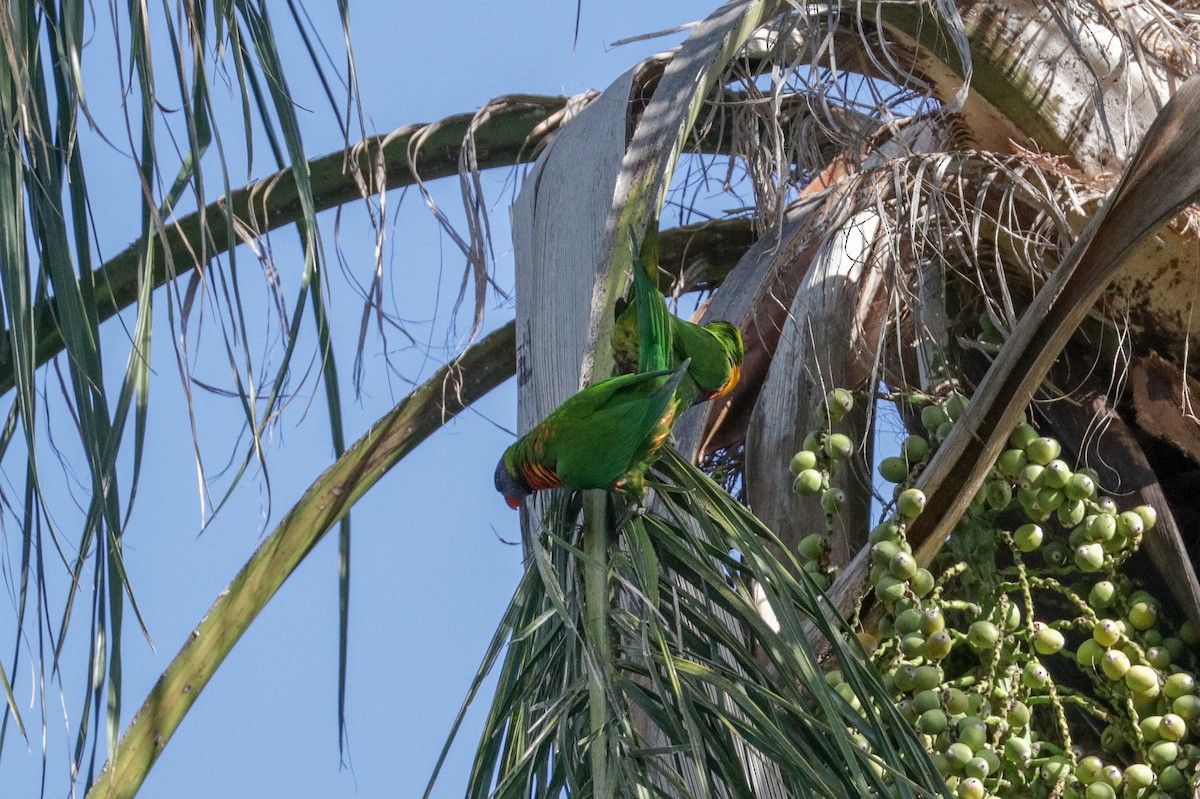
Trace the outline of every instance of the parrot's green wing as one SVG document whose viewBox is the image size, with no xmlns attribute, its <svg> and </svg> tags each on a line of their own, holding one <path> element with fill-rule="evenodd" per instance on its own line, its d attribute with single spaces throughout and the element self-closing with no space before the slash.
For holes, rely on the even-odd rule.
<svg viewBox="0 0 1200 799">
<path fill-rule="evenodd" d="M 675 370 L 614 377 L 587 387 L 566 401 L 523 439 L 529 442 L 525 458 L 536 458 L 540 466 L 553 469 L 563 487 L 578 489 L 611 487 L 633 468 L 651 460 L 669 432 L 674 416 L 674 394 L 687 369 L 682 365 Z"/>
</svg>

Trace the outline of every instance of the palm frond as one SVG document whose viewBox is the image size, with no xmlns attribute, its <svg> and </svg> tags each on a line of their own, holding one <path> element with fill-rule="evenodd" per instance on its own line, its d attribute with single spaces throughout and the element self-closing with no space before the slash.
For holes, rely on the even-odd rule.
<svg viewBox="0 0 1200 799">
<path fill-rule="evenodd" d="M 268 537 L 210 609 L 141 706 L 88 795 L 108 799 L 133 797 L 177 727 L 237 641 L 311 549 L 393 465 L 440 427 L 513 373 L 514 327 L 511 322 L 466 351 L 460 359 L 442 368 L 374 425 L 309 487 L 303 496 Z"/>
<path fill-rule="evenodd" d="M 592 795 L 601 790 L 595 764 L 603 759 L 608 788 L 620 796 L 760 796 L 757 781 L 770 772 L 791 796 L 932 796 L 949 794 L 916 736 L 900 717 L 849 629 L 792 561 L 778 559 L 779 540 L 701 471 L 672 454 L 655 466 L 665 481 L 658 491 L 659 508 L 643 516 L 609 500 L 605 518 L 610 526 L 606 586 L 616 599 L 600 593 L 600 614 L 611 651 L 599 652 L 591 628 L 597 594 L 584 588 L 594 557 L 584 546 L 580 495 L 557 496 L 533 545 L 533 559 L 492 643 L 468 702 L 489 670 L 500 664 L 499 683 L 473 768 L 468 797 Z M 590 709 L 594 684 L 602 684 L 607 723 L 602 735 L 596 734 Z M 777 611 L 775 626 L 762 617 L 749 585 L 757 580 Z M 852 698 L 839 694 L 824 678 L 834 662 L 854 689 Z M 832 654 L 824 663 L 809 643 L 805 625 L 814 625 Z"/>
</svg>

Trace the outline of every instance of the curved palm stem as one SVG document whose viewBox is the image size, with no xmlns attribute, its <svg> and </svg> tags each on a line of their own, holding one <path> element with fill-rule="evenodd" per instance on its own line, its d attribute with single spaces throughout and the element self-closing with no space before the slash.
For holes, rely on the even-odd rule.
<svg viewBox="0 0 1200 799">
<path fill-rule="evenodd" d="M 309 168 L 315 211 L 326 210 L 362 198 L 361 179 L 372 193 L 417 182 L 407 155 L 414 138 L 423 137 L 419 166 L 422 181 L 458 174 L 461 145 L 476 115 L 462 113 L 431 124 L 408 125 L 385 135 L 368 138 L 347 149 L 311 160 Z M 203 252 L 214 258 L 240 242 L 229 225 L 205 223 L 210 219 L 224 219 L 226 210 L 257 236 L 294 223 L 302 217 L 300 192 L 290 167 L 228 194 L 201 210 L 183 217 L 165 228 L 162 238 L 167 250 L 163 258 L 156 260 L 149 280 L 156 289 L 194 268 L 197 254 Z M 488 105 L 499 108 L 473 131 L 479 169 L 513 165 L 532 158 L 540 141 L 553 127 L 545 124 L 566 106 L 567 97 L 523 96 L 497 99 Z M 140 286 L 139 258 L 145 244 L 138 240 L 91 273 L 97 322 L 104 322 L 137 300 Z M 59 305 L 52 296 L 33 305 L 35 367 L 45 363 L 64 350 Z M 0 337 L 0 395 L 14 388 L 16 366 L 9 337 Z M 347 167 L 356 158 L 359 171 Z M 379 172 L 373 168 L 378 162 L 387 166 Z"/>
</svg>

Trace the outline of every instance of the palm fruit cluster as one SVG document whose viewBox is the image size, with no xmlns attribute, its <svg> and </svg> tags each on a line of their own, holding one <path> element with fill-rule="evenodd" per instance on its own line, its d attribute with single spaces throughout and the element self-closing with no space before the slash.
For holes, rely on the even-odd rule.
<svg viewBox="0 0 1200 799">
<path fill-rule="evenodd" d="M 966 407 L 968 399 L 956 393 L 940 399 L 919 395 L 904 398 L 919 412 L 926 435 L 909 435 L 896 455 L 879 462 L 880 475 L 895 487 L 883 521 L 870 532 L 870 576 L 877 626 L 859 635 L 893 695 L 897 708 L 921 736 L 952 791 L 959 799 L 1064 797 L 1068 799 L 1165 799 L 1192 796 L 1200 782 L 1200 706 L 1193 653 L 1200 642 L 1200 632 L 1189 623 L 1171 625 L 1160 599 L 1132 582 L 1125 566 L 1157 519 L 1154 509 L 1145 505 L 1124 509 L 1098 490 L 1096 473 L 1066 463 L 1060 443 L 1024 422 L 1015 430 L 968 511 L 929 570 L 918 567 L 904 533 L 909 523 L 922 513 L 926 498 L 912 483 Z M 855 395 L 839 388 L 827 397 L 826 429 L 813 432 L 791 462 L 796 493 L 818 499 L 828 515 L 839 512 L 844 496 L 835 484 L 839 462 L 853 455 L 855 442 L 835 430 Z M 831 574 L 827 543 L 818 532 L 799 544 L 804 569 L 824 586 Z M 842 684 L 836 669 L 827 676 L 832 685 Z M 856 703 L 847 685 L 843 696 Z"/>
</svg>

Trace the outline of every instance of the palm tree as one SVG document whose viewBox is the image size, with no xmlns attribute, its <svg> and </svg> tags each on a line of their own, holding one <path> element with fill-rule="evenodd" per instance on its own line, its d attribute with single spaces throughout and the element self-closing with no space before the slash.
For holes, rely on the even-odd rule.
<svg viewBox="0 0 1200 799">
<path fill-rule="evenodd" d="M 611 309 L 629 273 L 629 235 L 694 204 L 679 167 L 741 170 L 754 193 L 748 211 L 662 230 L 662 285 L 673 293 L 711 292 L 706 314 L 739 323 L 749 343 L 745 377 L 726 404 L 697 406 L 676 425 L 676 449 L 658 462 L 656 501 L 643 516 L 603 493 L 551 497 L 522 511 L 528 569 L 480 670 L 501 675 L 471 781 L 471 795 L 899 795 L 947 792 L 941 769 L 901 716 L 845 618 L 875 629 L 879 612 L 861 605 L 870 552 L 873 444 L 888 404 L 915 430 L 921 401 L 970 393 L 973 400 L 914 481 L 928 503 L 906 532 L 918 564 L 929 567 L 961 520 L 1031 400 L 1038 424 L 1112 485 L 1155 507 L 1160 534 L 1146 539 L 1152 565 L 1183 612 L 1200 622 L 1200 593 L 1180 529 L 1194 504 L 1186 491 L 1198 452 L 1186 407 L 1191 313 L 1195 226 L 1188 214 L 1166 224 L 1200 192 L 1200 167 L 1187 145 L 1196 136 L 1198 19 L 1184 4 L 919 4 L 797 6 L 766 0 L 731 0 L 697 25 L 679 50 L 632 67 L 602 93 L 570 98 L 503 97 L 476 113 L 363 141 L 325 159 L 307 159 L 265 4 L 194 5 L 183 18 L 165 17 L 181 87 L 187 158 L 167 188 L 156 133 L 150 32 L 131 5 L 144 235 L 125 252 L 100 264 L 92 253 L 86 173 L 73 133 L 86 109 L 77 72 L 83 27 L 76 8 L 19 4 L 3 17 L 6 64 L 2 289 L 9 331 L 0 359 L 0 384 L 15 392 L 6 441 L 20 428 L 29 458 L 22 585 L 40 580 L 36 369 L 60 353 L 93 492 L 73 561 L 75 575 L 93 557 L 93 641 L 108 674 L 90 673 L 75 762 L 107 731 L 113 754 L 91 789 L 98 796 L 132 796 L 201 690 L 249 624 L 318 539 L 340 522 L 345 553 L 349 507 L 418 442 L 515 371 L 521 376 L 520 428 L 528 429 L 568 395 L 609 372 Z M 488 281 L 487 224 L 471 175 L 538 157 L 514 207 L 517 320 L 478 341 L 390 411 L 355 446 L 344 446 L 335 362 L 320 358 L 337 460 L 288 513 L 222 595 L 123 733 L 119 732 L 122 622 L 140 617 L 121 562 L 123 520 L 137 482 L 154 290 L 164 284 L 182 312 L 190 306 L 184 280 L 209 280 L 211 258 L 277 227 L 295 224 L 305 249 L 305 288 L 283 325 L 284 363 L 265 381 L 234 336 L 227 340 L 250 438 L 239 467 L 254 463 L 282 401 L 299 324 L 311 312 L 326 356 L 330 321 L 322 291 L 325 264 L 317 212 L 366 195 L 459 173 L 477 220 L 461 242 L 479 331 Z M 221 134 L 210 122 L 207 63 L 213 46 L 230 57 L 241 95 L 269 136 L 279 172 L 240 189 L 229 176 L 215 203 L 195 166 Z M 836 477 L 849 495 L 836 515 L 795 495 L 787 461 L 836 416 L 825 399 L 834 386 L 858 392 L 842 426 L 861 446 Z M 138 308 L 128 366 L 115 396 L 106 392 L 97 326 L 133 302 Z M 828 571 L 814 580 L 794 553 L 812 531 L 828 531 Z M 133 473 L 119 471 L 120 444 L 134 435 Z M 229 320 L 255 316 L 232 293 L 224 302 Z M 66 617 L 42 657 L 52 663 Z M 198 211 L 176 212 L 188 194 Z"/>
</svg>

